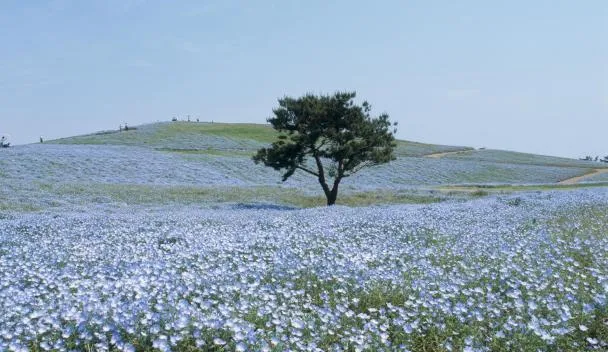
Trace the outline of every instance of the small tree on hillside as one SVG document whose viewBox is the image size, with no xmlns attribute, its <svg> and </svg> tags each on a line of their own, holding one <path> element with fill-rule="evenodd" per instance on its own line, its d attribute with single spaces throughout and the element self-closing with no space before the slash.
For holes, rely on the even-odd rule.
<svg viewBox="0 0 608 352">
<path fill-rule="evenodd" d="M 0 147 L 5 148 L 11 147 L 10 146 L 10 142 L 9 144 L 8 139 L 6 136 L 1 136 L 0 139 Z"/>
<path fill-rule="evenodd" d="M 256 164 L 261 163 L 276 170 L 283 170 L 282 180 L 285 181 L 294 174 L 297 169 L 316 177 L 324 192 L 327 199 L 327 205 L 334 205 L 337 198 L 339 184 L 343 178 L 350 176 L 364 168 L 388 162 L 394 159 L 393 151 L 395 146 L 394 130 L 387 114 L 383 114 L 375 118 L 370 116 L 371 107 L 366 101 L 357 106 L 353 100 L 357 95 L 353 92 L 317 96 L 310 94 L 296 99 L 288 97 L 279 100 L 279 107 L 273 110 L 274 116 L 268 119 L 273 128 L 281 133 L 271 147 L 260 149 L 253 158 Z"/>
</svg>

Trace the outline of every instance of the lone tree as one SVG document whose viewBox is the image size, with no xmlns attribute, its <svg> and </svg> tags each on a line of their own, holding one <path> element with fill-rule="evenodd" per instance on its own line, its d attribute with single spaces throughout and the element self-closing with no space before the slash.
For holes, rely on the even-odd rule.
<svg viewBox="0 0 608 352">
<path fill-rule="evenodd" d="M 371 105 L 364 101 L 360 106 L 355 104 L 353 100 L 356 96 L 356 92 L 339 92 L 332 95 L 315 95 L 309 94 L 296 99 L 289 97 L 279 98 L 279 107 L 273 110 L 274 116 L 268 119 L 273 128 L 280 132 L 278 139 L 268 148 L 259 149 L 253 159 L 256 164 L 261 163 L 276 170 L 283 170 L 282 180 L 285 181 L 294 174 L 297 169 L 316 177 L 326 195 L 328 207 L 336 203 L 340 181 L 354 174 L 364 168 L 388 162 L 395 159 L 393 152 L 395 145 L 394 130 L 387 114 L 382 114 L 377 117 L 370 117 Z"/>
</svg>

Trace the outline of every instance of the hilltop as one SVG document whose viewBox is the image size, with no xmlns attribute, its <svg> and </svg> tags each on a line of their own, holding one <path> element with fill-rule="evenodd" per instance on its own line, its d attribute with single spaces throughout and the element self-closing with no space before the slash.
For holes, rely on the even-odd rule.
<svg viewBox="0 0 608 352">
<path fill-rule="evenodd" d="M 269 125 L 261 124 L 237 123 L 179 122 L 163 122 L 138 126 L 127 131 L 105 131 L 79 136 L 64 138 L 50 141 L 47 143 L 67 144 L 123 145 L 146 147 L 167 151 L 201 153 L 246 154 L 268 144 L 276 139 L 277 133 Z M 399 140 L 396 155 L 401 156 L 421 156 L 429 154 L 454 151 L 471 150 L 472 148 L 466 147 L 428 144 Z"/>
<path fill-rule="evenodd" d="M 98 145 L 122 145 L 146 147 L 161 151 L 188 153 L 217 154 L 228 155 L 249 155 L 259 148 L 270 143 L 276 139 L 277 133 L 268 124 L 189 122 L 163 122 L 141 125 L 126 131 L 112 130 L 54 140 L 46 142 L 56 144 Z M 606 168 L 608 165 L 599 164 L 581 160 L 566 158 L 492 149 L 479 149 L 463 146 L 455 146 L 421 143 L 412 141 L 398 140 L 395 154 L 399 157 L 419 157 L 424 156 L 434 158 L 517 164 L 564 167 L 592 168 Z"/>
</svg>

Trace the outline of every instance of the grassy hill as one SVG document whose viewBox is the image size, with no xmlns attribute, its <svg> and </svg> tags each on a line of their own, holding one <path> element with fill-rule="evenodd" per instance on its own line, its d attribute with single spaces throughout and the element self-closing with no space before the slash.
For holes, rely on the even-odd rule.
<svg viewBox="0 0 608 352">
<path fill-rule="evenodd" d="M 107 131 L 12 148 L 0 153 L 0 172 L 3 182 L 0 186 L 0 209 L 35 210 L 59 206 L 83 206 L 91 204 L 178 204 L 257 203 L 304 207 L 324 204 L 322 194 L 314 177 L 297 173 L 283 184 L 278 172 L 253 163 L 251 157 L 255 150 L 272 142 L 277 133 L 267 125 L 181 122 L 167 122 L 138 126 L 128 131 Z M 475 150 L 471 148 L 398 141 L 395 162 L 364 170 L 343 182 L 338 203 L 350 205 L 411 202 L 416 203 L 434 202 L 465 195 L 533 189 L 559 188 L 556 182 L 591 173 L 602 164 L 569 159 L 495 150 Z M 586 187 L 606 184 L 606 173 L 583 179 Z"/>
<path fill-rule="evenodd" d="M 271 142 L 275 136 L 275 131 L 266 125 L 254 124 L 229 124 L 182 122 L 171 122 L 142 125 L 127 131 L 106 131 L 80 136 L 72 137 L 49 141 L 49 143 L 64 144 L 122 145 L 146 147 L 163 150 L 186 151 L 227 151 L 253 151 L 257 148 Z"/>
<path fill-rule="evenodd" d="M 48 143 L 61 144 L 125 145 L 155 148 L 159 150 L 188 153 L 228 154 L 233 153 L 238 155 L 245 154 L 253 154 L 255 150 L 276 140 L 277 132 L 268 125 L 260 124 L 230 123 L 184 122 L 167 122 L 143 125 L 127 131 L 107 131 L 49 141 Z M 428 144 L 399 140 L 396 152 L 397 156 L 422 156 L 428 154 L 461 150 L 470 150 L 471 148 L 463 147 Z"/>
<path fill-rule="evenodd" d="M 194 154 L 198 153 L 224 155 L 233 155 L 253 154 L 257 149 L 274 141 L 277 135 L 276 131 L 266 124 L 189 122 L 163 122 L 138 126 L 127 131 L 106 131 L 48 141 L 47 143 L 60 144 L 113 145 L 122 145 L 147 147 L 163 151 L 187 153 Z M 519 164 L 563 167 L 596 168 L 608 167 L 608 165 L 573 159 L 509 151 L 486 149 L 481 150 L 463 146 L 453 146 L 421 143 L 412 141 L 398 140 L 395 154 L 399 157 L 416 157 L 442 153 L 459 152 L 442 156 L 442 159 L 450 159 L 483 162 L 492 162 L 510 164 Z"/>
</svg>

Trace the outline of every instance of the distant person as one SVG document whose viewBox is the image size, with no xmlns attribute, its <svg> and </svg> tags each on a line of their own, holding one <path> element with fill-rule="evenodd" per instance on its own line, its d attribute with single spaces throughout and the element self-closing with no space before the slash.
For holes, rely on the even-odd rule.
<svg viewBox="0 0 608 352">
<path fill-rule="evenodd" d="M 122 125 L 119 125 L 119 131 L 122 131 Z"/>
<path fill-rule="evenodd" d="M 43 137 L 41 135 L 40 137 L 40 142 L 41 144 L 44 143 Z"/>
</svg>

